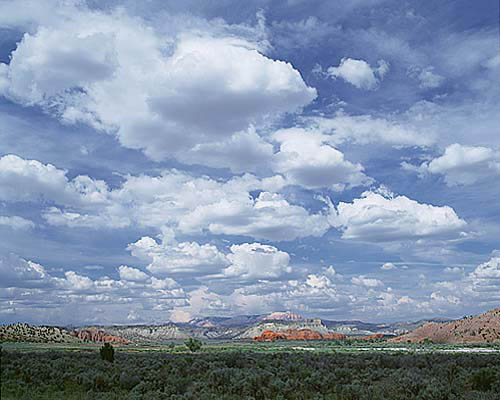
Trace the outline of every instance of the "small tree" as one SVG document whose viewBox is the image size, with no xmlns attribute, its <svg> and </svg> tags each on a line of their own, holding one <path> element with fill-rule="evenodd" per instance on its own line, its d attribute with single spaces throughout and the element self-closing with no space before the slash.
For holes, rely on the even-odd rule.
<svg viewBox="0 0 500 400">
<path fill-rule="evenodd" d="M 202 345 L 201 341 L 200 341 L 196 339 L 190 338 L 184 342 L 185 344 L 191 352 L 195 352 L 201 349 Z"/>
<path fill-rule="evenodd" d="M 114 350 L 113 346 L 109 343 L 105 343 L 104 346 L 101 347 L 100 352 L 101 359 L 104 360 L 108 361 L 112 363 L 114 362 Z"/>
</svg>

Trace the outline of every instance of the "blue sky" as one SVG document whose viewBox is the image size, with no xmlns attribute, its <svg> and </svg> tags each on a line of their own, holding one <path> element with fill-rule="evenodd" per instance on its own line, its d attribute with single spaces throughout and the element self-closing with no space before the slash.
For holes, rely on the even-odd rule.
<svg viewBox="0 0 500 400">
<path fill-rule="evenodd" d="M 52 0 L 0 1 L 0 322 L 69 323 L 156 323 L 187 320 L 196 316 L 250 314 L 286 310 L 323 318 L 386 321 L 437 316 L 458 317 L 498 306 L 500 298 L 500 147 L 498 107 L 500 103 L 500 40 L 497 2 L 443 1 L 438 3 L 383 0 L 339 2 L 290 0 L 233 2 L 116 1 Z"/>
</svg>

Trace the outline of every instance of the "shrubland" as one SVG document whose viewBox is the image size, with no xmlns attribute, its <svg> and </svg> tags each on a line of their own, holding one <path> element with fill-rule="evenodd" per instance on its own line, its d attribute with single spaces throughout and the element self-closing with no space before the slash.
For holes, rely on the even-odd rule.
<svg viewBox="0 0 500 400">
<path fill-rule="evenodd" d="M 371 352 L 361 353 L 322 352 L 244 352 L 240 351 L 181 353 L 173 352 L 152 352 L 138 353 L 116 350 L 113 363 L 102 360 L 97 351 L 77 352 L 59 351 L 23 352 L 3 350 L 1 358 L 1 399 L 69 399 L 243 399 L 263 399 L 402 400 L 412 399 L 433 400 L 460 399 L 497 400 L 500 393 L 500 354 L 461 353 L 457 354 L 435 353 L 399 353 L 395 354 Z"/>
</svg>

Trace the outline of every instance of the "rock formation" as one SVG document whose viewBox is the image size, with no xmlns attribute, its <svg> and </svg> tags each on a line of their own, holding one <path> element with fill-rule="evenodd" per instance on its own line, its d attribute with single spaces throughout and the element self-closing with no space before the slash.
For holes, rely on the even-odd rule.
<svg viewBox="0 0 500 400">
<path fill-rule="evenodd" d="M 104 342 L 120 344 L 128 344 L 132 343 L 128 340 L 119 336 L 111 335 L 102 330 L 99 330 L 95 328 L 84 329 L 74 330 L 70 332 L 71 335 L 83 341 L 96 342 Z"/>
<path fill-rule="evenodd" d="M 304 319 L 301 315 L 287 311 L 285 312 L 274 312 L 267 315 L 262 319 L 265 320 L 271 320 L 290 321 L 299 321 Z"/>
<path fill-rule="evenodd" d="M 334 333 L 327 333 L 323 334 L 319 332 L 308 329 L 301 329 L 297 330 L 293 329 L 289 329 L 282 332 L 275 332 L 271 330 L 266 330 L 259 336 L 254 337 L 253 340 L 261 342 L 264 341 L 287 340 L 341 340 L 346 338 L 346 336 L 342 334 Z"/>
<path fill-rule="evenodd" d="M 324 340 L 343 340 L 347 339 L 347 336 L 345 334 L 339 333 L 327 333 L 322 335 Z"/>
<path fill-rule="evenodd" d="M 365 341 L 380 340 L 384 338 L 384 334 L 377 333 L 379 334 L 368 335 L 366 336 L 356 337 L 353 339 Z"/>
<path fill-rule="evenodd" d="M 181 328 L 173 324 L 168 324 L 166 325 L 147 325 L 125 326 L 114 326 L 105 328 L 107 333 L 116 336 L 130 340 L 131 342 L 152 343 L 162 343 L 173 340 L 184 340 L 190 337 L 203 337 L 195 333 L 203 332 L 202 333 L 212 330 L 209 328 L 200 328 L 190 329 Z"/>
<path fill-rule="evenodd" d="M 266 341 L 285 340 L 288 338 L 287 337 L 284 333 L 276 332 L 270 330 L 266 330 L 259 336 L 257 336 L 252 339 L 255 341 L 257 341 L 261 342 Z"/>
<path fill-rule="evenodd" d="M 64 343 L 76 341 L 77 340 L 69 335 L 67 331 L 63 328 L 52 326 L 35 326 L 25 323 L 15 323 L 17 324 L 12 324 L 0 326 L 0 342 L 21 342 L 44 343 Z"/>
</svg>

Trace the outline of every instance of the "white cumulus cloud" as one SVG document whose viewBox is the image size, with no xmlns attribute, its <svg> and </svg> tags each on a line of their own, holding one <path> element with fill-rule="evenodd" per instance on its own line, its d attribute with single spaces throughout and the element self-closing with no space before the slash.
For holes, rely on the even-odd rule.
<svg viewBox="0 0 500 400">
<path fill-rule="evenodd" d="M 324 289 L 332 286 L 332 283 L 330 279 L 326 276 L 325 275 L 309 274 L 306 280 L 306 284 L 312 287 L 313 288 L 320 289 Z"/>
<path fill-rule="evenodd" d="M 142 260 L 149 262 L 147 270 L 156 275 L 165 276 L 171 274 L 196 274 L 200 276 L 213 274 L 220 271 L 229 263 L 224 254 L 218 250 L 216 246 L 209 244 L 203 244 L 201 245 L 196 242 L 178 242 L 169 235 L 163 235 L 160 243 L 149 237 L 144 237 L 134 243 L 128 244 L 128 249 L 132 255 Z"/>
<path fill-rule="evenodd" d="M 22 258 L 14 254 L 10 254 L 6 255 L 0 255 L 0 276 L 2 277 L 0 287 L 8 287 L 29 288 L 46 287 L 51 285 L 50 277 L 43 266 L 39 264 Z"/>
<path fill-rule="evenodd" d="M 193 211 L 185 215 L 179 222 L 179 230 L 184 233 L 195 234 L 206 230 L 213 234 L 238 235 L 249 236 L 260 239 L 280 241 L 285 240 L 294 240 L 299 237 L 310 236 L 321 236 L 329 229 L 326 213 L 311 214 L 303 207 L 291 204 L 280 194 L 268 192 L 262 192 L 255 198 L 248 197 L 243 201 L 235 201 L 230 198 L 222 198 L 209 204 L 196 207 Z"/>
<path fill-rule="evenodd" d="M 334 79 L 341 78 L 359 89 L 373 90 L 377 89 L 381 81 L 389 70 L 389 64 L 383 60 L 378 60 L 378 67 L 375 68 L 370 66 L 366 61 L 349 58 L 343 58 L 337 67 L 332 66 L 327 69 L 327 74 Z"/>
<path fill-rule="evenodd" d="M 434 174 L 439 174 L 443 176 L 447 186 L 467 185 L 490 178 L 500 176 L 500 152 L 487 147 L 475 146 L 466 146 L 455 143 L 446 147 L 444 154 L 427 162 L 422 163 L 419 167 L 406 163 L 401 164 L 404 169 L 415 171 L 422 175 L 427 173 Z"/>
<path fill-rule="evenodd" d="M 350 203 L 340 202 L 330 217 L 330 221 L 333 226 L 342 231 L 342 238 L 347 239 L 355 239 L 376 242 L 392 241 L 432 237 L 459 237 L 461 232 L 466 228 L 467 223 L 458 217 L 454 210 L 448 206 L 435 206 L 428 204 L 422 204 L 405 196 L 394 196 L 386 193 L 367 191 L 362 194 L 361 198 L 355 199 Z"/>
<path fill-rule="evenodd" d="M 44 164 L 36 160 L 26 160 L 15 155 L 6 155 L 0 158 L 0 199 L 6 201 L 23 201 L 66 200 L 70 195 L 68 188 L 68 181 L 65 175 L 65 171 L 58 169 L 51 164 Z"/>
<path fill-rule="evenodd" d="M 295 113 L 316 98 L 316 90 L 306 85 L 299 72 L 290 63 L 270 58 L 262 52 L 265 47 L 239 36 L 210 30 L 210 24 L 196 34 L 180 31 L 163 34 L 149 27 L 140 18 L 132 18 L 119 11 L 108 13 L 93 11 L 81 7 L 73 9 L 56 21 L 48 19 L 24 36 L 12 53 L 9 64 L 0 64 L 0 93 L 14 101 L 27 106 L 38 106 L 68 124 L 82 122 L 116 136 L 124 147 L 141 150 L 153 160 L 178 159 L 185 162 L 232 168 L 235 172 L 252 170 L 252 161 L 258 163 L 272 152 L 272 147 L 255 135 L 244 133 L 254 125 L 264 125 L 286 113 Z M 252 152 L 243 153 L 242 148 L 249 143 L 256 146 Z M 221 157 L 221 165 L 216 164 L 217 157 Z"/>
<path fill-rule="evenodd" d="M 481 264 L 470 274 L 470 277 L 476 280 L 488 280 L 492 279 L 493 280 L 500 279 L 500 257 L 493 257 L 488 261 Z M 500 285 L 500 281 L 498 281 L 499 286 Z"/>
<path fill-rule="evenodd" d="M 330 138 L 326 135 L 313 131 L 300 128 L 290 128 L 277 131 L 272 137 L 280 144 L 280 151 L 275 154 L 274 165 L 275 171 L 283 173 L 290 183 L 297 184 L 310 189 L 324 187 L 340 191 L 346 187 L 366 185 L 374 181 L 365 175 L 363 166 L 358 163 L 353 163 L 345 159 L 344 154 L 328 143 Z"/>
<path fill-rule="evenodd" d="M 136 268 L 131 267 L 124 265 L 122 265 L 118 267 L 118 268 L 120 279 L 127 281 L 140 282 L 148 280 L 150 278 L 149 275 L 140 270 Z"/>
<path fill-rule="evenodd" d="M 197 177 L 185 172 L 166 170 L 157 175 L 125 176 L 121 186 L 112 189 L 103 181 L 93 179 L 87 176 L 78 176 L 70 180 L 66 177 L 66 172 L 50 164 L 44 164 L 35 160 L 26 160 L 16 156 L 8 155 L 0 158 L 0 199 L 11 202 L 22 201 L 56 203 L 42 210 L 42 217 L 51 225 L 100 229 L 126 228 L 133 223 L 160 230 L 168 226 L 179 232 L 190 234 L 201 234 L 206 233 L 249 236 L 257 239 L 274 240 L 293 240 L 299 237 L 312 236 L 322 236 L 329 228 L 326 209 L 314 214 L 301 206 L 293 204 L 278 193 L 286 184 L 286 180 L 280 175 L 259 179 L 252 175 L 236 176 L 225 181 L 213 179 L 205 176 Z"/>
<path fill-rule="evenodd" d="M 244 243 L 240 245 L 232 245 L 230 248 L 231 253 L 227 254 L 227 259 L 232 263 L 223 272 L 224 276 L 248 280 L 251 279 L 267 279 L 278 278 L 285 273 L 289 273 L 293 271 L 289 265 L 290 259 L 289 255 L 285 252 L 279 250 L 273 246 L 256 243 Z"/>
</svg>

